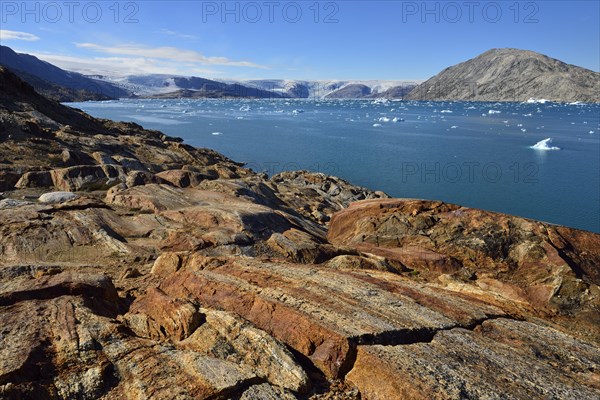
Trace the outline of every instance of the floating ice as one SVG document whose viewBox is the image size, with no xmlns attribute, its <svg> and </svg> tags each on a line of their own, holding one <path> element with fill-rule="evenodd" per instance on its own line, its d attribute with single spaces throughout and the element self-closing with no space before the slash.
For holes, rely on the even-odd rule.
<svg viewBox="0 0 600 400">
<path fill-rule="evenodd" d="M 372 125 L 374 126 L 372 127 L 380 127 L 383 125 L 376 123 Z"/>
<path fill-rule="evenodd" d="M 395 123 L 401 121 L 399 122 L 403 122 L 406 121 L 402 118 L 395 117 L 391 120 Z"/>
<path fill-rule="evenodd" d="M 449 110 L 442 110 L 441 113 L 453 113 L 453 111 Z"/>
<path fill-rule="evenodd" d="M 544 104 L 550 100 L 543 99 L 539 99 L 531 98 L 527 100 L 526 103 L 533 104 Z"/>
<path fill-rule="evenodd" d="M 380 122 L 388 122 L 391 120 L 387 117 L 381 117 L 377 120 Z"/>
<path fill-rule="evenodd" d="M 300 109 L 296 109 L 291 112 L 294 114 L 299 114 L 304 113 L 304 110 Z"/>
<path fill-rule="evenodd" d="M 549 150 L 559 150 L 561 149 L 559 147 L 551 146 L 548 145 L 553 142 L 551 138 L 547 138 L 545 139 L 540 141 L 534 145 L 529 147 L 536 150 L 548 151 Z"/>
<path fill-rule="evenodd" d="M 455 125 L 450 127 L 452 128 L 450 129 L 455 129 L 459 127 Z"/>
<path fill-rule="evenodd" d="M 492 115 L 490 114 L 500 114 L 501 112 L 502 111 L 494 110 L 490 110 L 489 109 L 488 114 Z"/>
<path fill-rule="evenodd" d="M 221 132 L 213 132 L 212 135 L 217 136 L 224 134 Z"/>
</svg>

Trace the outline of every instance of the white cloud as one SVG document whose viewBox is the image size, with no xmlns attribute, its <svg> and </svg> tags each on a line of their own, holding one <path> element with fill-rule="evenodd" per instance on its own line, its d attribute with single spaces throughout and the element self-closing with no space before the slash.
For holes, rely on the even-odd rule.
<svg viewBox="0 0 600 400">
<path fill-rule="evenodd" d="M 40 39 L 38 36 L 29 33 L 16 31 L 6 30 L 0 29 L 0 40 L 13 40 L 32 41 L 36 41 Z"/>
<path fill-rule="evenodd" d="M 185 39 L 189 39 L 193 40 L 198 38 L 194 35 L 180 33 L 172 30 L 163 28 L 158 32 L 166 35 L 173 36 Z"/>
<path fill-rule="evenodd" d="M 30 53 L 34 56 L 66 70 L 78 72 L 87 75 L 99 75 L 118 76 L 152 74 L 181 75 L 187 76 L 191 75 L 210 76 L 220 75 L 223 71 L 199 68 L 194 64 L 183 64 L 180 62 L 172 62 L 143 57 L 98 57 L 88 58 L 60 55 L 45 53 Z"/>
<path fill-rule="evenodd" d="M 267 69 L 269 68 L 249 61 L 234 61 L 224 57 L 207 57 L 196 51 L 181 49 L 173 47 L 163 47 L 151 48 L 143 46 L 131 44 L 112 46 L 104 46 L 92 43 L 74 43 L 77 47 L 107 54 L 145 57 L 173 61 L 197 63 L 207 65 L 229 66 Z"/>
</svg>

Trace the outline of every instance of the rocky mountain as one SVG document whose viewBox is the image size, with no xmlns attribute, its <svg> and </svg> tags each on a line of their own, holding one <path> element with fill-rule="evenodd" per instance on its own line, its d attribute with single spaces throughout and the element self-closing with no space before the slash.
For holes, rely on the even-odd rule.
<svg viewBox="0 0 600 400">
<path fill-rule="evenodd" d="M 342 99 L 347 98 L 363 98 L 369 96 L 371 93 L 371 88 L 365 85 L 361 84 L 349 84 L 326 95 L 325 98 L 338 98 Z"/>
<path fill-rule="evenodd" d="M 302 171 L 288 172 L 270 177 L 254 172 L 214 151 L 191 147 L 176 139 L 135 124 L 96 119 L 43 97 L 9 71 L 0 67 L 0 254 L 0 398 L 15 399 L 311 399 L 318 400 L 399 399 L 550 398 L 597 399 L 600 395 L 600 235 L 516 217 L 434 201 L 394 199 L 330 176 Z"/>
<path fill-rule="evenodd" d="M 34 87 L 37 92 L 48 98 L 61 102 L 101 101 L 112 99 L 105 95 L 86 90 L 87 89 L 75 89 L 57 85 L 33 75 L 20 71 L 14 71 L 14 73 L 20 78 Z"/>
<path fill-rule="evenodd" d="M 492 49 L 470 60 L 448 68 L 415 88 L 406 97 L 411 100 L 450 100 L 473 101 L 511 101 L 522 102 L 532 98 L 563 102 L 600 102 L 600 73 L 565 63 L 541 54 L 530 51 L 506 48 L 507 49 Z"/>
<path fill-rule="evenodd" d="M 173 82 L 175 86 L 182 89 L 172 92 L 168 92 L 146 96 L 150 98 L 282 98 L 283 96 L 279 93 L 267 91 L 257 88 L 242 85 L 235 83 L 230 84 L 197 77 L 174 77 Z"/>
<path fill-rule="evenodd" d="M 0 45 L 0 65 L 5 66 L 42 93 L 58 101 L 77 101 L 113 99 L 130 96 L 129 92 L 117 86 L 101 80 L 91 79 L 75 72 L 66 71 L 28 54 L 15 53 L 10 47 Z"/>
</svg>

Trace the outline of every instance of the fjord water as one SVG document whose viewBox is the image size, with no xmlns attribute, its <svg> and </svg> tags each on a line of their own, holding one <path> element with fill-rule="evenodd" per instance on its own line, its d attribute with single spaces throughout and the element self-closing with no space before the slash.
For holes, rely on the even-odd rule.
<svg viewBox="0 0 600 400">
<path fill-rule="evenodd" d="M 433 199 L 521 216 L 600 233 L 600 104 L 520 103 L 426 102 L 345 100 L 126 100 L 69 104 L 94 116 L 132 122 L 182 138 L 189 144 L 214 149 L 237 161 L 246 162 L 252 169 L 273 174 L 286 170 L 306 169 L 339 176 L 354 183 L 398 197 Z"/>
</svg>

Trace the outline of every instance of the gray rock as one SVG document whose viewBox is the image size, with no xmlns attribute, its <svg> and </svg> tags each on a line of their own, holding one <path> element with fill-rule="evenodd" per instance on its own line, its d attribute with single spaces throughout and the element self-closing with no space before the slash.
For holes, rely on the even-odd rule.
<svg viewBox="0 0 600 400">
<path fill-rule="evenodd" d="M 10 199 L 2 199 L 4 200 L 0 200 L 0 210 L 1 210 L 18 207 L 26 205 L 32 204 L 31 202 L 27 201 L 18 200 Z"/>
<path fill-rule="evenodd" d="M 261 384 L 252 386 L 245 391 L 240 398 L 240 400 L 293 400 L 297 399 L 297 397 L 281 388 L 265 383 Z"/>
<path fill-rule="evenodd" d="M 46 193 L 41 195 L 38 200 L 42 203 L 49 204 L 56 204 L 63 203 L 68 201 L 73 200 L 79 197 L 77 194 L 70 192 L 52 192 Z"/>
</svg>

